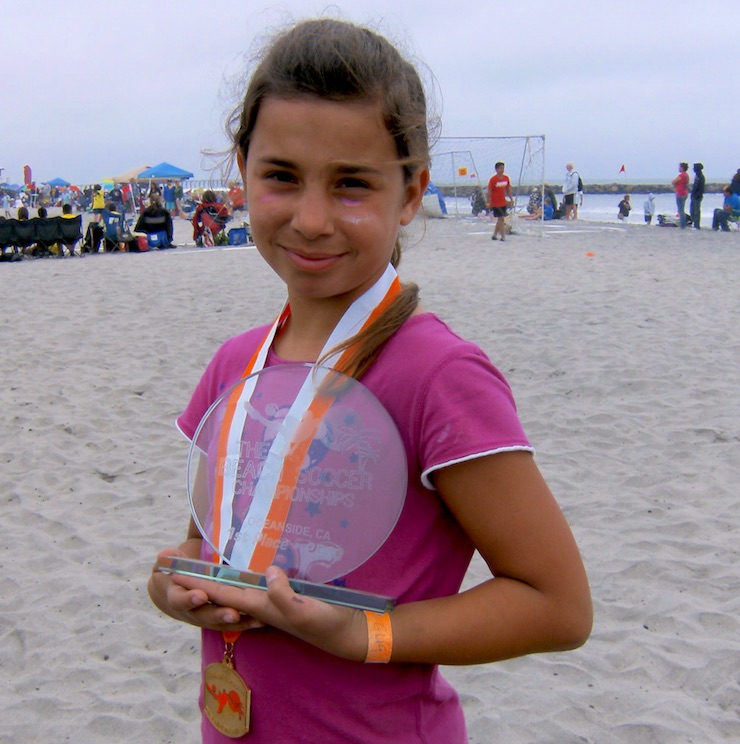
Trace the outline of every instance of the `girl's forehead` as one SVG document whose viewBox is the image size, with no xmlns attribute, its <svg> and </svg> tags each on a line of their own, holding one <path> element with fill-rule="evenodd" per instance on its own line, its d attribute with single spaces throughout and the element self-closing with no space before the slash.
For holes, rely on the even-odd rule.
<svg viewBox="0 0 740 744">
<path fill-rule="evenodd" d="M 387 131 L 384 119 L 384 111 L 381 101 L 375 98 L 346 100 L 336 100 L 323 98 L 313 95 L 301 95 L 292 97 L 266 96 L 261 102 L 257 119 L 258 123 L 261 116 L 274 114 L 281 116 L 290 111 L 299 112 L 304 116 L 333 120 L 344 118 L 351 118 L 364 119 Z"/>
<path fill-rule="evenodd" d="M 263 101 L 250 139 L 249 156 L 257 151 L 258 157 L 316 159 L 330 161 L 337 167 L 355 168 L 359 165 L 375 166 L 399 164 L 396 145 L 386 126 L 380 104 L 375 101 L 339 102 L 304 96 L 296 99 L 267 98 Z"/>
</svg>

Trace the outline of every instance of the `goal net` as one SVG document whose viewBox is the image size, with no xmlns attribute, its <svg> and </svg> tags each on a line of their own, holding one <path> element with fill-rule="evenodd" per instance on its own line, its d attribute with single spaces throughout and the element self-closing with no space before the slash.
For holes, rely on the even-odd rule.
<svg viewBox="0 0 740 744">
<path fill-rule="evenodd" d="M 485 198 L 488 181 L 495 172 L 495 163 L 501 161 L 505 163 L 505 172 L 510 179 L 515 202 L 515 214 L 527 214 L 527 207 L 532 189 L 537 186 L 541 195 L 544 182 L 545 158 L 545 135 L 524 136 L 486 137 L 443 137 L 438 139 L 432 150 L 431 181 L 443 195 L 449 216 L 465 217 L 480 213 L 475 206 L 477 193 Z"/>
</svg>

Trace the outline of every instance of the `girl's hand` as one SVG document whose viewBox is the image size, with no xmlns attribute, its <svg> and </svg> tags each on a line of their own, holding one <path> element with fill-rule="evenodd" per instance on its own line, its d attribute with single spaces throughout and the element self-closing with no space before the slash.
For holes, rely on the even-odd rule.
<svg viewBox="0 0 740 744">
<path fill-rule="evenodd" d="M 248 615 L 242 614 L 239 610 L 229 606 L 221 606 L 210 599 L 207 592 L 197 588 L 191 589 L 175 581 L 175 575 L 159 572 L 155 563 L 148 585 L 149 594 L 155 605 L 163 612 L 173 618 L 195 626 L 221 631 L 248 630 L 263 627 L 263 623 Z M 177 556 L 191 558 L 200 558 L 201 539 L 189 539 L 178 548 L 167 549 L 159 553 L 159 556 Z"/>
<path fill-rule="evenodd" d="M 209 580 L 174 574 L 169 577 L 173 585 L 172 594 L 179 606 L 181 599 L 187 602 L 199 602 L 204 599 L 212 604 L 216 618 L 235 622 L 237 614 L 249 618 L 246 629 L 268 625 L 278 628 L 317 647 L 342 658 L 363 661 L 367 653 L 368 636 L 366 619 L 363 611 L 332 605 L 294 592 L 285 573 L 275 566 L 269 566 L 265 573 L 268 586 L 267 590 L 235 587 Z M 186 608 L 188 617 L 207 608 L 201 605 L 197 610 Z M 236 622 L 225 629 L 240 629 L 240 623 Z M 176 590 L 184 592 L 181 596 Z"/>
</svg>

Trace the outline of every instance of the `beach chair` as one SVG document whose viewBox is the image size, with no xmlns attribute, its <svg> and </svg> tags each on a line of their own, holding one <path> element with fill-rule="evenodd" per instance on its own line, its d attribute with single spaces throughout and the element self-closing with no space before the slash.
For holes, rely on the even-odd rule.
<svg viewBox="0 0 740 744">
<path fill-rule="evenodd" d="M 150 250 L 161 250 L 170 247 L 168 236 L 166 231 L 159 231 L 147 233 L 147 245 Z"/>
<path fill-rule="evenodd" d="M 90 222 L 87 227 L 84 239 L 80 249 L 80 253 L 99 253 L 102 240 L 104 236 L 104 228 L 99 224 L 94 222 Z"/>
<path fill-rule="evenodd" d="M 105 230 L 104 239 L 104 251 L 128 250 L 128 245 L 135 240 L 131 235 L 126 221 L 122 213 L 105 210 L 102 216 Z"/>
<path fill-rule="evenodd" d="M 194 237 L 196 245 L 201 246 L 201 245 L 212 246 L 219 241 L 218 235 L 223 232 L 229 220 L 229 216 L 227 210 L 221 205 L 209 204 L 197 209 L 192 221 L 194 228 Z M 228 239 L 224 242 L 228 243 Z"/>
<path fill-rule="evenodd" d="M 36 248 L 34 254 L 39 257 L 47 257 L 52 255 L 52 248 L 58 243 L 60 230 L 59 225 L 59 221 L 57 217 L 37 217 L 29 221 L 33 223 L 36 243 Z"/>
<path fill-rule="evenodd" d="M 75 246 L 82 238 L 82 229 L 81 224 L 82 220 L 82 216 L 78 214 L 71 218 L 59 217 L 59 231 L 60 237 L 58 257 L 63 257 L 65 247 L 69 252 L 70 257 L 75 255 Z"/>
<path fill-rule="evenodd" d="M 33 220 L 19 220 L 15 219 L 9 221 L 12 225 L 13 232 L 12 237 L 13 245 L 22 252 L 34 245 L 35 241 L 35 232 Z"/>
<path fill-rule="evenodd" d="M 0 260 L 7 261 L 20 260 L 22 256 L 13 242 L 13 220 L 8 220 L 3 217 L 0 220 Z"/>
<path fill-rule="evenodd" d="M 172 229 L 172 224 L 171 217 L 163 210 L 161 214 L 151 214 L 145 210 L 141 215 L 134 230 L 139 233 L 145 233 L 147 237 L 147 245 L 149 249 L 163 249 L 176 247 L 170 241 L 169 234 Z"/>
</svg>

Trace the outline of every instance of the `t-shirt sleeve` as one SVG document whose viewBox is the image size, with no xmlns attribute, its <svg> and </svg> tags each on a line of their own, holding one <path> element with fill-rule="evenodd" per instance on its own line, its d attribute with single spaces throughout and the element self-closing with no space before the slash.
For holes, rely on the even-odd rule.
<svg viewBox="0 0 740 744">
<path fill-rule="evenodd" d="M 211 361 L 199 381 L 185 409 L 176 420 L 176 427 L 191 441 L 201 420 L 212 403 L 218 396 L 216 385 L 215 369 L 218 365 L 218 353 Z"/>
<path fill-rule="evenodd" d="M 492 454 L 515 450 L 533 451 L 518 417 L 512 392 L 507 382 L 482 351 L 471 349 L 447 357 L 431 373 L 419 397 L 420 403 L 418 422 L 421 446 L 420 451 L 423 484 L 428 488 L 433 488 L 433 473 L 446 466 Z"/>
<path fill-rule="evenodd" d="M 215 400 L 232 385 L 241 379 L 254 350 L 264 337 L 267 327 L 260 327 L 227 340 L 216 352 L 199 381 L 184 411 L 176 420 L 176 427 L 191 441 L 201 420 Z"/>
</svg>

